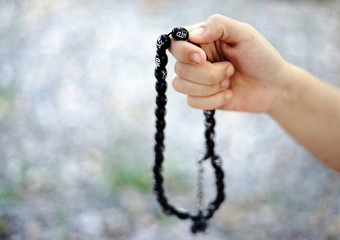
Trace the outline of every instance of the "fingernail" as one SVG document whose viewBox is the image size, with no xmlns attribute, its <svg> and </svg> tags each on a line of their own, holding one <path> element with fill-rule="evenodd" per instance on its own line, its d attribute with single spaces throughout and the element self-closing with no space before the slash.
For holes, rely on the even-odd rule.
<svg viewBox="0 0 340 240">
<path fill-rule="evenodd" d="M 225 87 L 229 84 L 229 80 L 223 80 L 221 83 L 222 88 L 223 87 Z"/>
<path fill-rule="evenodd" d="M 193 35 L 195 35 L 199 36 L 203 34 L 204 30 L 204 28 L 199 28 L 191 32 L 190 33 L 191 37 Z"/>
<path fill-rule="evenodd" d="M 201 63 L 201 58 L 199 54 L 197 53 L 193 53 L 192 55 L 191 53 L 190 59 L 196 63 L 199 64 Z"/>
<path fill-rule="evenodd" d="M 225 99 L 228 100 L 233 96 L 231 95 L 233 95 L 231 91 L 228 91 L 225 95 Z"/>
<path fill-rule="evenodd" d="M 231 76 L 233 74 L 233 70 L 234 71 L 232 66 L 231 65 L 227 67 L 229 68 L 226 69 L 226 74 L 227 76 Z"/>
</svg>

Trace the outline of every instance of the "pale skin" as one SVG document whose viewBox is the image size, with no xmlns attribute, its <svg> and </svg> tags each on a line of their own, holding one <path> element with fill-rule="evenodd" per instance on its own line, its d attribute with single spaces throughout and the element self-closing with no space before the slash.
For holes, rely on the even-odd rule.
<svg viewBox="0 0 340 240">
<path fill-rule="evenodd" d="M 189 31 L 189 41 L 200 44 L 200 48 L 188 42 L 180 41 L 172 41 L 170 51 L 177 60 L 175 67 L 175 76 L 173 80 L 173 86 L 175 90 L 187 95 L 187 102 L 191 107 L 203 109 L 216 109 L 262 113 L 266 113 L 279 123 L 284 129 L 322 162 L 336 171 L 340 172 L 340 90 L 325 83 L 316 77 L 304 70 L 287 62 L 267 40 L 249 24 L 239 22 L 221 15 L 213 15 L 204 22 L 187 27 Z"/>
</svg>

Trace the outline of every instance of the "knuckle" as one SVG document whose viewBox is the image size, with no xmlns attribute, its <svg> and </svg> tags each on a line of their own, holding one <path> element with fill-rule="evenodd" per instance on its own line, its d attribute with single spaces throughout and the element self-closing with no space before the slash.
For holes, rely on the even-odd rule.
<svg viewBox="0 0 340 240">
<path fill-rule="evenodd" d="M 180 65 L 178 61 L 175 63 L 174 70 L 177 75 L 180 75 Z"/>
<path fill-rule="evenodd" d="M 210 87 L 207 87 L 203 88 L 200 92 L 200 96 L 207 97 L 211 95 L 212 93 L 212 89 Z"/>
<path fill-rule="evenodd" d="M 199 97 L 200 98 L 194 97 L 189 95 L 188 97 L 187 95 L 187 103 L 190 107 L 207 110 L 212 110 L 216 108 L 214 102 L 210 101 L 209 97 L 205 98 Z"/>
<path fill-rule="evenodd" d="M 175 72 L 178 76 L 183 78 L 185 73 L 185 70 L 182 63 L 178 61 L 175 63 L 174 71 L 175 69 Z"/>
<path fill-rule="evenodd" d="M 196 108 L 197 108 L 196 103 L 196 102 L 192 96 L 187 96 L 186 100 L 188 105 L 191 107 Z"/>
<path fill-rule="evenodd" d="M 208 19 L 212 21 L 213 22 L 221 20 L 221 18 L 222 18 L 224 17 L 220 14 L 215 14 L 211 15 Z"/>
<path fill-rule="evenodd" d="M 249 37 L 252 38 L 254 37 L 257 32 L 257 30 L 251 25 L 248 23 L 242 22 L 240 23 L 241 27 L 246 31 L 244 32 L 248 32 Z"/>
<path fill-rule="evenodd" d="M 215 83 L 215 69 L 211 68 L 209 68 L 208 80 L 207 78 L 208 82 L 208 84 L 212 85 L 213 84 Z"/>
<path fill-rule="evenodd" d="M 244 22 L 239 23 L 246 29 L 253 31 L 256 29 L 251 25 L 249 25 L 251 24 Z"/>
<path fill-rule="evenodd" d="M 199 98 L 188 95 L 187 98 L 187 103 L 190 107 L 200 109 L 204 109 L 204 106 L 202 106 L 202 102 L 197 99 Z"/>
<path fill-rule="evenodd" d="M 210 110 L 218 108 L 222 105 L 223 105 L 224 101 L 222 93 L 218 93 L 214 95 L 210 97 L 209 96 L 209 101 L 207 98 L 207 105 L 205 109 Z"/>
<path fill-rule="evenodd" d="M 179 92 L 181 92 L 181 88 L 182 90 L 181 86 L 180 81 L 178 77 L 174 77 L 173 82 L 172 80 L 172 85 L 175 90 Z"/>
<path fill-rule="evenodd" d="M 252 28 L 252 27 L 249 23 L 245 22 L 240 22 L 240 25 L 245 28 L 249 28 L 248 29 Z"/>
</svg>

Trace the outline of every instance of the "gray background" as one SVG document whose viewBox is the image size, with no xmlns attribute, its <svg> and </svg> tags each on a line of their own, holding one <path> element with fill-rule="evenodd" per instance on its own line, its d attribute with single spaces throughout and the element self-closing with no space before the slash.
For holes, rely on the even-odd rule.
<svg viewBox="0 0 340 240">
<path fill-rule="evenodd" d="M 152 175 L 154 120 L 155 95 L 153 71 L 156 38 L 177 26 L 184 26 L 203 21 L 212 14 L 219 13 L 251 24 L 267 38 L 288 61 L 305 68 L 328 83 L 340 87 L 340 1 L 273 1 L 267 0 L 213 1 L 162 1 L 148 0 L 110 1 L 106 0 L 92 1 L 78 0 L 36 1 L 0 1 L 0 239 L 78 239 L 122 239 L 141 240 L 160 239 L 315 239 L 340 240 L 340 176 L 320 163 L 281 129 L 272 119 L 264 114 L 256 114 L 219 111 L 216 115 L 217 152 L 223 157 L 227 188 L 228 200 L 213 218 L 206 234 L 194 238 L 189 231 L 190 224 L 162 214 L 152 192 Z M 170 87 L 168 91 L 168 102 L 165 175 L 168 194 L 172 202 L 188 209 L 195 206 L 195 160 L 203 150 L 203 113 L 186 105 L 184 96 L 177 93 Z M 205 177 L 206 202 L 212 198 L 213 176 L 208 168 Z M 174 59 L 170 58 L 169 79 L 173 76 Z"/>
</svg>

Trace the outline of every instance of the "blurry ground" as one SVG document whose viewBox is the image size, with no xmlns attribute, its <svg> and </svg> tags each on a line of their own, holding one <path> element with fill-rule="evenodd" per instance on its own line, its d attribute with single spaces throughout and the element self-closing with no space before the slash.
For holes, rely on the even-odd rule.
<svg viewBox="0 0 340 240">
<path fill-rule="evenodd" d="M 75 240 L 96 239 L 166 240 L 171 239 L 315 239 L 340 240 L 340 177 L 323 166 L 285 133 L 268 116 L 243 113 L 217 112 L 217 150 L 224 160 L 228 200 L 214 217 L 206 235 L 194 237 L 188 232 L 189 224 L 161 214 L 151 190 L 152 178 L 151 174 L 154 125 L 154 80 L 153 76 L 155 41 L 159 35 L 175 27 L 203 21 L 212 13 L 220 13 L 252 24 L 277 48 L 286 59 L 307 69 L 327 82 L 340 87 L 340 1 L 233 1 L 217 0 L 201 2 L 193 1 L 160 1 L 150 0 L 120 1 L 108 0 L 92 1 L 78 0 L 36 1 L 0 1 L 0 239 L 46 239 L 50 240 L 69 239 Z M 195 158 L 201 153 L 203 140 L 203 119 L 201 111 L 191 109 L 185 105 L 185 98 L 169 89 L 169 103 L 167 119 L 166 185 L 172 202 L 190 209 L 194 202 Z M 209 184 L 208 180 L 206 187 L 209 195 Z M 211 179 L 211 174 L 207 174 L 206 179 Z"/>
</svg>

